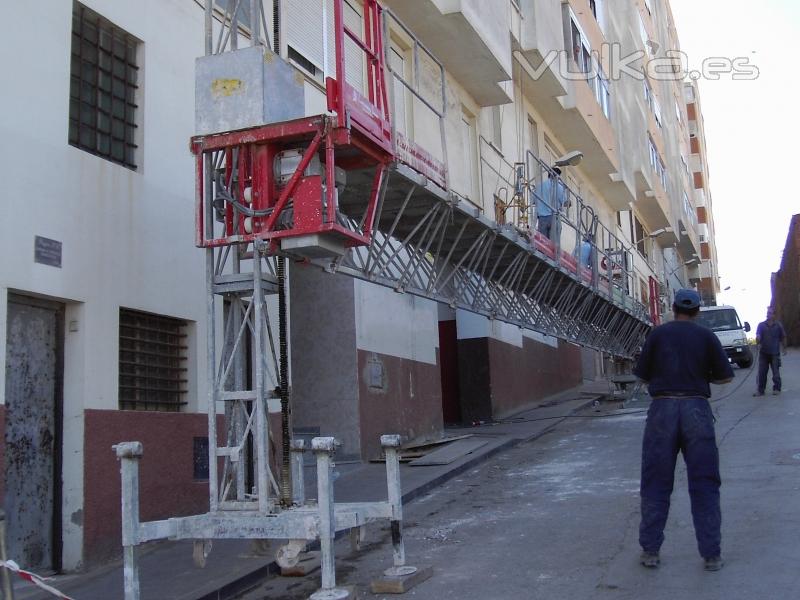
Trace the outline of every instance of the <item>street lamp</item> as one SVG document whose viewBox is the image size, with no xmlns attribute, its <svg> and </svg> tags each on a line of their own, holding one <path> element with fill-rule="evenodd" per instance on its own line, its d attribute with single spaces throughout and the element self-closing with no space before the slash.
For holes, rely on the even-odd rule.
<svg viewBox="0 0 800 600">
<path fill-rule="evenodd" d="M 577 166 L 582 160 L 584 156 L 583 152 L 577 151 L 571 151 L 556 160 L 554 164 L 555 167 Z"/>
<path fill-rule="evenodd" d="M 656 238 L 666 233 L 672 233 L 674 228 L 670 227 L 664 227 L 666 228 L 661 228 L 654 231 L 647 235 L 647 237 L 652 238 Z"/>
<path fill-rule="evenodd" d="M 671 271 L 667 276 L 667 278 L 674 274 L 675 272 L 684 267 L 693 265 L 694 264 L 698 262 L 699 262 L 697 258 L 693 258 L 687 261 L 686 261 Z"/>
</svg>

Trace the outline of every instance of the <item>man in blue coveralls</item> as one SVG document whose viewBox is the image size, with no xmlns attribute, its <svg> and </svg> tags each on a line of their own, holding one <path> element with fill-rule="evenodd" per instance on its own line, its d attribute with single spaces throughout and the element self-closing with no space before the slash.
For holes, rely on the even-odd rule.
<svg viewBox="0 0 800 600">
<path fill-rule="evenodd" d="M 682 452 L 686 463 L 692 514 L 699 551 L 705 562 L 705 570 L 718 571 L 723 565 L 720 548 L 721 531 L 719 455 L 715 437 L 714 419 L 708 399 L 711 395 L 709 383 L 722 384 L 733 380 L 734 374 L 719 340 L 712 331 L 693 322 L 698 313 L 701 299 L 695 290 L 682 289 L 676 292 L 673 306 L 675 320 L 655 328 L 647 338 L 633 373 L 647 383 L 652 400 L 649 410 L 643 439 L 641 481 L 641 519 L 639 539 L 642 549 L 641 562 L 645 567 L 656 568 L 660 564 L 659 551 L 664 539 L 664 529 L 668 515 L 678 452 Z"/>
<path fill-rule="evenodd" d="M 552 170 L 534 193 L 537 221 L 537 230 L 551 240 L 554 240 L 559 228 L 557 220 L 562 208 L 569 204 L 565 184 L 560 180 L 561 169 L 553 166 Z"/>
<path fill-rule="evenodd" d="M 767 319 L 759 324 L 756 331 L 756 340 L 759 345 L 759 357 L 756 396 L 763 396 L 766 388 L 768 370 L 772 368 L 773 395 L 780 395 L 782 384 L 780 373 L 781 360 L 780 355 L 786 353 L 785 345 L 786 335 L 782 324 L 774 319 L 774 309 L 770 307 L 767 311 Z"/>
</svg>

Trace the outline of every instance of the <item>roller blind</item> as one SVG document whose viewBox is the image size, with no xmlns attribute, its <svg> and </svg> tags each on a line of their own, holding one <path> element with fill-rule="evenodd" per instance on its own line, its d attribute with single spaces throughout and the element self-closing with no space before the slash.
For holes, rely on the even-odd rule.
<svg viewBox="0 0 800 600">
<path fill-rule="evenodd" d="M 282 21 L 286 43 L 314 65 L 319 71 L 331 76 L 335 75 L 334 14 L 333 0 L 282 0 Z M 364 54 L 353 41 L 345 37 L 345 75 L 349 84 L 363 93 L 364 85 Z M 351 30 L 363 37 L 363 18 L 359 4 L 344 1 L 344 21 Z M 328 66 L 324 65 L 323 32 L 323 1 L 325 6 L 328 46 Z"/>
</svg>

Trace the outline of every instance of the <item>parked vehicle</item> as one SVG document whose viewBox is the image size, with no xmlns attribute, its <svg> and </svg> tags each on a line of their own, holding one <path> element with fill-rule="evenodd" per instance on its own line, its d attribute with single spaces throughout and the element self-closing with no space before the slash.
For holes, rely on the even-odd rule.
<svg viewBox="0 0 800 600">
<path fill-rule="evenodd" d="M 711 306 L 709 307 L 701 307 L 697 320 L 698 323 L 711 329 L 716 335 L 720 341 L 730 361 L 736 364 L 741 368 L 751 368 L 753 360 L 753 356 L 747 340 L 746 333 L 752 330 L 749 322 L 741 322 L 735 308 L 731 306 Z"/>
</svg>

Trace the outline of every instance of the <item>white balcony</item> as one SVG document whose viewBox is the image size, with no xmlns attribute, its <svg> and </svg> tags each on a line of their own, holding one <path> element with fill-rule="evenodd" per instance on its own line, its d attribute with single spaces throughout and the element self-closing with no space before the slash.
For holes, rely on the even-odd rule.
<svg viewBox="0 0 800 600">
<path fill-rule="evenodd" d="M 691 173 L 703 172 L 704 171 L 702 158 L 700 154 L 695 153 L 690 155 L 688 165 Z"/>
<path fill-rule="evenodd" d="M 448 72 L 480 106 L 490 106 L 508 103 L 512 99 L 499 83 L 512 79 L 512 56 L 510 31 L 511 9 L 509 2 L 499 2 L 489 11 L 484 1 L 476 0 L 385 0 L 386 5 L 442 63 Z"/>
<path fill-rule="evenodd" d="M 695 205 L 697 208 L 706 207 L 707 205 L 705 190 L 701 188 L 697 188 L 699 189 L 695 189 Z"/>
</svg>

